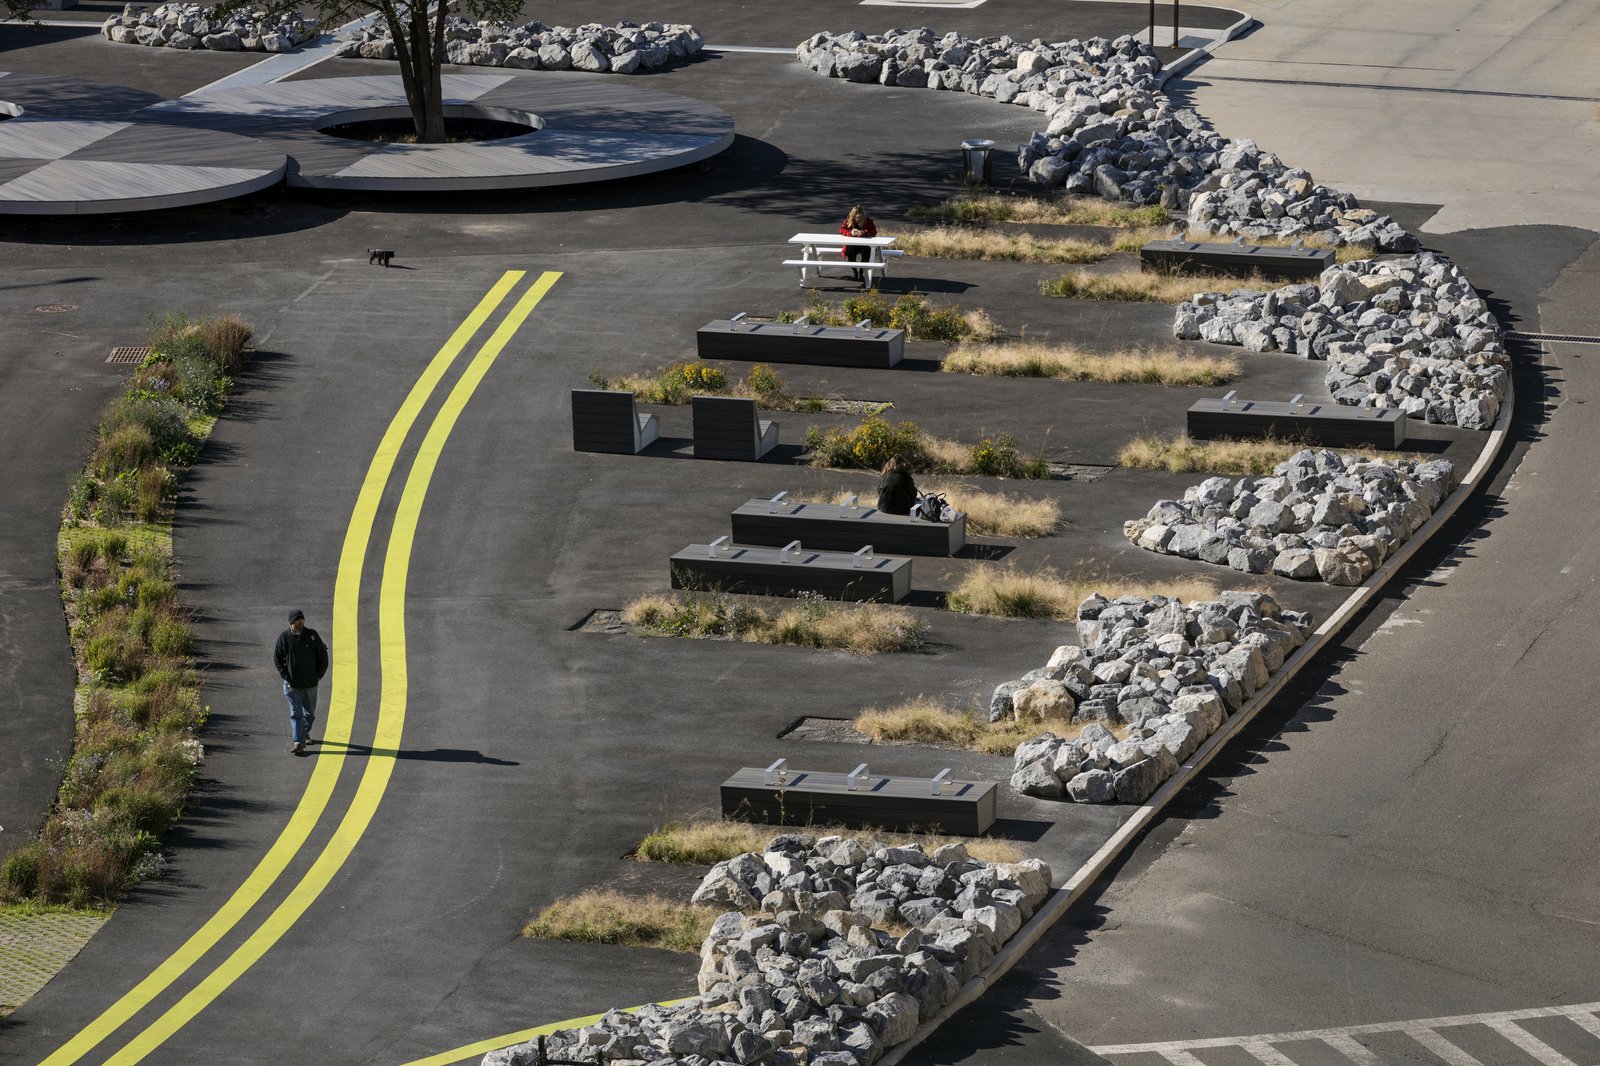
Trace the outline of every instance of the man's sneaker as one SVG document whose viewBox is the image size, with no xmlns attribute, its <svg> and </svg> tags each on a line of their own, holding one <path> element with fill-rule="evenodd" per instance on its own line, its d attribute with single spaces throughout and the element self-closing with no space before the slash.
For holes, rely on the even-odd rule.
<svg viewBox="0 0 1600 1066">
<path fill-rule="evenodd" d="M 301 742 L 296 741 L 289 748 L 289 752 L 292 754 L 299 754 L 304 751 L 305 745 Z"/>
</svg>

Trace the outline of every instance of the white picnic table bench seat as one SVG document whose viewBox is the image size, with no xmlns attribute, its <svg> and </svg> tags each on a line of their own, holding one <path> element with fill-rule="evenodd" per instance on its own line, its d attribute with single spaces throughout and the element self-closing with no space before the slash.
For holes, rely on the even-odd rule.
<svg viewBox="0 0 1600 1066">
<path fill-rule="evenodd" d="M 815 271 L 820 279 L 823 267 L 832 267 L 864 273 L 864 284 L 875 280 L 875 275 L 886 275 L 889 260 L 904 253 L 892 247 L 897 238 L 882 236 L 867 238 L 850 237 L 835 233 L 797 233 L 789 239 L 788 244 L 801 246 L 800 258 L 783 260 L 783 265 L 800 268 L 800 287 L 807 286 L 807 271 Z M 852 261 L 842 257 L 846 247 L 863 247 L 869 249 L 869 258 L 864 261 Z"/>
</svg>

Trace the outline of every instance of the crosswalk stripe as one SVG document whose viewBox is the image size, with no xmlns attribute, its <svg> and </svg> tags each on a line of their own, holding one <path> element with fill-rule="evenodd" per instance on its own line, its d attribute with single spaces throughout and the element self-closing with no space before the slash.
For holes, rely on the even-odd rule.
<svg viewBox="0 0 1600 1066">
<path fill-rule="evenodd" d="M 1570 1020 L 1595 1037 L 1600 1038 L 1600 1020 L 1590 1013 L 1575 1013 L 1568 1016 Z"/>
<path fill-rule="evenodd" d="M 1247 1052 L 1266 1066 L 1298 1066 L 1292 1059 L 1265 1042 L 1256 1040 L 1246 1040 L 1239 1045 Z"/>
<path fill-rule="evenodd" d="M 1190 1052 L 1179 1049 L 1170 1049 L 1160 1053 L 1174 1066 L 1206 1066 L 1201 1060 Z"/>
<path fill-rule="evenodd" d="M 1578 1066 L 1573 1061 L 1535 1037 L 1531 1033 L 1510 1021 L 1498 1021 L 1488 1023 L 1491 1028 L 1546 1066 Z"/>
<path fill-rule="evenodd" d="M 1382 1062 L 1374 1053 L 1351 1037 L 1340 1033 L 1329 1033 L 1321 1037 L 1322 1041 L 1341 1053 L 1360 1066 L 1383 1066 Z"/>
<path fill-rule="evenodd" d="M 1442 1060 L 1448 1066 L 1484 1066 L 1479 1060 L 1462 1049 L 1434 1030 L 1425 1028 L 1405 1030 L 1409 1036 Z"/>
</svg>

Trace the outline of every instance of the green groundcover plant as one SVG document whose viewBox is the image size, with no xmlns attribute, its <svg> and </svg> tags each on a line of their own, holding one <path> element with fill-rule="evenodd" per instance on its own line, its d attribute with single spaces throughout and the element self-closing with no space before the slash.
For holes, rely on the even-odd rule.
<svg viewBox="0 0 1600 1066">
<path fill-rule="evenodd" d="M 103 907 L 140 880 L 161 874 L 161 841 L 183 810 L 204 755 L 197 734 L 207 719 L 193 657 L 195 640 L 171 570 L 171 513 L 182 471 L 195 461 L 245 359 L 251 328 L 232 314 L 198 320 L 173 312 L 151 323 L 149 356 L 99 418 L 92 450 L 69 492 L 58 542 L 60 584 L 78 675 L 73 748 L 55 804 L 35 838 L 12 851 L 0 869 L 0 901 Z"/>
</svg>

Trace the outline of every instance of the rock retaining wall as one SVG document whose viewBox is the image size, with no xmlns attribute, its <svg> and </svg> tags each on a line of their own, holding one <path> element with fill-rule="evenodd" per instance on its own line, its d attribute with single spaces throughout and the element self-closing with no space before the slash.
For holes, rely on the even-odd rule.
<svg viewBox="0 0 1600 1066">
<path fill-rule="evenodd" d="M 1269 292 L 1203 293 L 1177 307 L 1173 333 L 1179 338 L 1242 346 L 1254 351 L 1280 351 L 1328 361 L 1326 382 L 1334 400 L 1342 405 L 1399 408 L 1410 417 L 1472 429 L 1492 428 L 1508 390 L 1510 362 L 1499 325 L 1488 306 L 1455 264 L 1435 253 L 1426 252 L 1402 258 L 1353 262 L 1325 270 L 1317 284 L 1288 285 Z"/>
<path fill-rule="evenodd" d="M 1351 458 L 1332 450 L 1306 450 L 1277 465 L 1272 476 L 1253 479 L 1210 478 L 1187 490 L 1182 500 L 1159 500 L 1145 517 L 1124 523 L 1125 536 L 1138 547 L 1253 573 L 1270 573 L 1301 580 L 1321 580 L 1337 586 L 1358 586 L 1425 523 L 1459 480 L 1450 460 L 1386 462 Z"/>
<path fill-rule="evenodd" d="M 265 20 L 243 12 L 220 16 L 204 5 L 189 3 L 165 3 L 148 10 L 143 4 L 126 4 L 122 14 L 108 17 L 102 26 L 101 33 L 112 42 L 187 50 L 250 51 L 286 53 L 318 34 L 316 20 L 296 15 L 283 19 Z"/>
<path fill-rule="evenodd" d="M 696 54 L 704 47 L 703 36 L 691 25 L 651 22 L 640 24 L 624 21 L 612 27 L 594 23 L 572 28 L 548 26 L 538 21 L 516 26 L 475 22 L 452 16 L 446 26 L 447 62 L 454 64 L 560 71 L 572 69 L 591 72 L 627 74 L 660 67 Z M 341 57 L 395 60 L 395 47 L 386 27 L 380 24 L 356 33 L 337 53 Z"/>
<path fill-rule="evenodd" d="M 1310 636 L 1310 616 L 1283 610 L 1271 596 L 1261 592 L 1225 592 L 1220 600 L 1189 604 L 1167 597 L 1086 598 L 1078 609 L 1079 644 L 1058 647 L 1046 666 L 996 688 L 991 701 L 990 720 L 1060 718 L 1084 724 L 1076 738 L 1063 738 L 1047 731 L 1017 747 L 1010 787 L 1028 796 L 1096 803 L 1142 804 L 1227 718 L 1266 685 L 1285 659 Z"/>
<path fill-rule="evenodd" d="M 1250 238 L 1316 236 L 1328 241 L 1402 253 L 1419 248 L 1417 240 L 1389 217 L 1361 208 L 1353 196 L 1314 182 L 1306 170 L 1290 167 L 1249 140 L 1231 141 L 1210 130 L 1196 110 L 1175 106 L 1158 87 L 1159 61 L 1149 47 L 1134 37 L 1023 43 L 1008 36 L 973 38 L 925 29 L 895 29 L 879 35 L 818 33 L 796 48 L 797 60 L 819 73 L 858 82 L 962 92 L 1033 108 L 1048 117 L 1047 126 L 1019 150 L 1018 165 L 1038 185 L 1139 204 L 1161 203 L 1174 212 L 1186 212 L 1193 231 Z"/>
<path fill-rule="evenodd" d="M 1003 944 L 1020 929 L 1052 890 L 1050 869 L 1038 860 L 1001 865 L 972 860 L 962 844 L 949 844 L 929 855 L 916 846 L 889 847 L 854 838 L 796 834 L 777 837 L 763 854 L 748 853 L 716 865 L 693 896 L 695 902 L 735 907 L 719 917 L 702 947 L 698 997 L 677 1006 L 610 1012 L 596 1025 L 557 1032 L 546 1039 L 552 1058 L 603 1064 L 625 1061 L 654 1064 L 731 1062 L 747 1066 L 870 1066 L 951 1002 L 965 982 L 988 967 Z M 482 1066 L 528 1066 L 538 1061 L 536 1041 L 487 1054 Z M 900 935 L 884 931 L 888 922 L 910 928 Z"/>
</svg>

